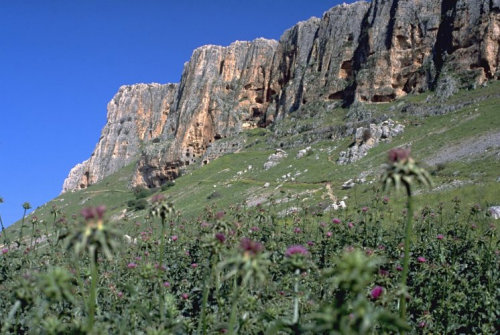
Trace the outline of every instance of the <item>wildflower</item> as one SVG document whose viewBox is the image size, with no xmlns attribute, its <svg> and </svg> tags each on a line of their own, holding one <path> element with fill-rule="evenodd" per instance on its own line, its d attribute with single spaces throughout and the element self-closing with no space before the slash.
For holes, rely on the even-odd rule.
<svg viewBox="0 0 500 335">
<path fill-rule="evenodd" d="M 215 237 L 220 243 L 224 243 L 226 239 L 226 236 L 222 233 L 218 232 L 220 233 L 216 233 L 215 236 Z"/>
<path fill-rule="evenodd" d="M 421 321 L 418 325 L 419 328 L 425 328 L 426 326 L 426 325 L 425 321 Z"/>
<path fill-rule="evenodd" d="M 167 288 L 169 288 L 171 286 L 170 282 L 167 281 L 163 283 L 163 286 Z"/>
<path fill-rule="evenodd" d="M 362 212 L 365 213 L 369 210 L 369 208 L 365 206 L 366 207 L 362 207 Z"/>
<path fill-rule="evenodd" d="M 224 217 L 225 213 L 224 211 L 220 211 L 216 213 L 215 218 L 218 220 L 220 220 Z"/>
<path fill-rule="evenodd" d="M 294 228 L 294 233 L 298 234 L 301 233 L 302 229 L 301 231 L 301 228 L 297 227 Z"/>
<path fill-rule="evenodd" d="M 442 240 L 444 237 L 444 235 L 440 234 L 438 234 L 437 237 L 438 240 Z"/>
<path fill-rule="evenodd" d="M 81 213 L 85 220 L 90 220 L 96 218 L 99 220 L 102 220 L 105 210 L 106 212 L 106 207 L 102 205 L 94 208 L 92 207 L 88 207 L 81 210 Z"/>
<path fill-rule="evenodd" d="M 382 294 L 383 293 L 383 289 L 382 287 L 377 285 L 371 290 L 370 294 L 371 298 L 375 300 L 379 298 Z"/>
<path fill-rule="evenodd" d="M 6 254 L 9 250 L 8 248 L 3 248 L 1 251 L 2 254 Z"/>
<path fill-rule="evenodd" d="M 255 255 L 262 251 L 263 247 L 261 243 L 254 241 L 248 238 L 243 238 L 240 243 L 240 248 L 246 253 L 248 253 L 252 255 Z"/>
<path fill-rule="evenodd" d="M 332 221 L 332 223 L 336 224 L 340 224 L 341 222 L 341 220 L 337 218 L 334 218 Z"/>
<path fill-rule="evenodd" d="M 389 202 L 389 197 L 385 196 L 384 196 L 382 201 L 384 205 L 385 204 L 388 204 Z"/>
<path fill-rule="evenodd" d="M 189 294 L 185 293 L 184 293 L 180 296 L 185 300 L 187 300 L 189 298 Z"/>
<path fill-rule="evenodd" d="M 165 196 L 162 194 L 158 194 L 154 195 L 151 199 L 152 203 L 159 203 L 165 200 Z"/>
<path fill-rule="evenodd" d="M 397 266 L 396 264 L 396 270 L 400 272 L 401 271 L 403 270 L 402 266 L 398 264 Z"/>
<path fill-rule="evenodd" d="M 349 228 L 353 228 L 354 226 L 355 225 L 351 222 L 349 222 L 348 225 Z"/>
<path fill-rule="evenodd" d="M 409 149 L 401 148 L 396 148 L 389 151 L 388 156 L 389 161 L 393 163 L 404 162 L 408 159 L 410 155 L 410 151 Z"/>
<path fill-rule="evenodd" d="M 291 256 L 296 254 L 303 255 L 307 255 L 308 253 L 308 251 L 304 246 L 300 245 L 295 245 L 291 246 L 286 250 L 285 255 L 287 257 L 291 257 Z"/>
<path fill-rule="evenodd" d="M 389 272 L 387 270 L 381 269 L 379 271 L 379 275 L 383 277 L 385 277 L 389 275 Z"/>
<path fill-rule="evenodd" d="M 330 231 L 328 231 L 326 234 L 327 237 L 329 238 L 334 234 Z"/>
<path fill-rule="evenodd" d="M 256 232 L 257 232 L 261 229 L 259 227 L 255 226 L 254 225 L 251 229 L 251 231 Z"/>
<path fill-rule="evenodd" d="M 123 295 L 123 292 L 119 291 L 117 294 L 117 295 L 120 299 Z"/>
<path fill-rule="evenodd" d="M 130 269 L 133 269 L 137 267 L 137 264 L 133 262 L 130 263 L 126 266 Z"/>
<path fill-rule="evenodd" d="M 314 242 L 313 241 L 309 241 L 308 240 L 307 245 L 310 247 L 314 246 Z"/>
<path fill-rule="evenodd" d="M 319 224 L 322 228 L 326 227 L 326 223 L 324 222 L 320 222 L 320 224 Z"/>
<path fill-rule="evenodd" d="M 192 263 L 191 266 L 191 268 L 195 269 L 196 267 L 197 269 L 198 265 L 197 263 Z"/>
<path fill-rule="evenodd" d="M 172 241 L 174 241 L 174 242 L 178 240 L 178 236 L 176 235 L 172 235 L 174 236 L 171 236 Z"/>
<path fill-rule="evenodd" d="M 425 263 L 427 261 L 425 257 L 420 256 L 420 257 L 417 258 L 417 261 L 420 263 Z"/>
</svg>

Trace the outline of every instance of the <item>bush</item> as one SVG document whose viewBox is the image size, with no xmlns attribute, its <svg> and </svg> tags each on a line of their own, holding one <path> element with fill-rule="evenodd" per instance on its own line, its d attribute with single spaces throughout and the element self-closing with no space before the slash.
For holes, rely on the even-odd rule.
<svg viewBox="0 0 500 335">
<path fill-rule="evenodd" d="M 164 191 L 165 191 L 169 188 L 175 185 L 175 182 L 173 181 L 168 181 L 166 182 L 161 186 L 161 190 Z"/>
<path fill-rule="evenodd" d="M 132 209 L 136 211 L 143 210 L 148 206 L 148 203 L 146 199 L 142 198 L 138 199 L 132 199 L 127 202 L 127 206 Z"/>
</svg>

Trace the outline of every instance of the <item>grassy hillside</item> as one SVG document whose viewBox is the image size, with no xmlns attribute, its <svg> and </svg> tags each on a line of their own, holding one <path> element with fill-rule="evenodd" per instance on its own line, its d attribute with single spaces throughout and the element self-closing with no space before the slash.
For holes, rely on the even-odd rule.
<svg viewBox="0 0 500 335">
<path fill-rule="evenodd" d="M 382 114 L 406 125 L 405 133 L 386 143 L 382 143 L 369 151 L 368 155 L 356 163 L 342 166 L 336 164 L 340 151 L 345 150 L 351 142 L 351 138 L 334 140 L 319 140 L 311 144 L 303 141 L 311 131 L 310 123 L 337 126 L 349 111 L 340 108 L 303 117 L 298 110 L 292 120 L 286 119 L 278 126 L 298 129 L 295 134 L 277 139 L 272 130 L 254 129 L 240 135 L 247 145 L 239 152 L 226 155 L 205 166 L 191 166 L 167 191 L 153 190 L 152 194 L 162 192 L 187 219 L 199 216 L 204 208 L 210 204 L 222 209 L 232 204 L 245 204 L 250 206 L 260 203 L 269 203 L 271 198 L 283 204 L 277 206 L 283 210 L 290 206 L 284 200 L 289 198 L 300 199 L 301 207 L 313 206 L 319 202 L 330 203 L 332 195 L 339 200 L 348 196 L 347 204 L 363 205 L 370 201 L 372 190 L 378 186 L 378 177 L 388 149 L 399 146 L 410 146 L 416 161 L 436 163 L 428 167 L 434 176 L 435 188 L 432 192 L 424 191 L 417 197 L 419 205 L 424 206 L 438 199 L 451 199 L 459 194 L 467 204 L 493 204 L 500 193 L 500 185 L 498 181 L 500 124 L 498 109 L 500 105 L 500 84 L 494 81 L 489 86 L 472 91 L 462 91 L 445 102 L 444 107 L 469 103 L 469 105 L 447 114 L 434 116 L 408 115 L 401 111 L 405 105 L 424 106 L 428 109 L 434 104 L 438 106 L 443 103 L 427 102 L 428 94 L 407 97 L 391 104 L 372 105 L 367 107 L 373 118 Z M 117 218 L 128 217 L 131 221 L 143 219 L 147 214 L 145 210 L 133 211 L 127 208 L 127 202 L 136 198 L 128 186 L 134 165 L 133 163 L 115 174 L 84 190 L 63 194 L 33 212 L 39 219 L 51 221 L 50 211 L 54 205 L 68 216 L 79 212 L 81 208 L 103 204 Z M 288 156 L 276 166 L 268 170 L 262 168 L 268 157 L 282 142 L 289 143 L 303 143 L 286 149 Z M 368 181 L 348 190 L 342 190 L 341 186 L 346 181 L 363 175 Z M 296 159 L 298 151 L 308 146 L 312 148 L 304 158 Z M 8 229 L 13 232 L 18 229 L 18 223 Z"/>
</svg>

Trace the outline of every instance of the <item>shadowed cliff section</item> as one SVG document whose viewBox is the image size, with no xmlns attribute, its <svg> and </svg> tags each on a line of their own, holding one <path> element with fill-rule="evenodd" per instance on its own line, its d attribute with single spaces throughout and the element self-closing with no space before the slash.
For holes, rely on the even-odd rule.
<svg viewBox="0 0 500 335">
<path fill-rule="evenodd" d="M 245 130 L 261 127 L 269 127 L 280 122 L 290 113 L 300 112 L 308 104 L 320 102 L 331 108 L 342 105 L 347 107 L 354 103 L 385 103 L 409 94 L 423 92 L 452 79 L 462 87 L 472 87 L 500 77 L 500 0 L 457 1 L 441 0 L 372 0 L 340 5 L 325 12 L 321 18 L 313 18 L 300 22 L 283 33 L 279 41 L 259 39 L 249 42 L 237 41 L 226 47 L 210 45 L 197 48 L 185 66 L 179 84 L 139 84 L 122 87 L 108 106 L 108 120 L 94 152 L 88 160 L 74 167 L 64 183 L 63 191 L 85 188 L 133 162 L 137 162 L 132 185 L 154 187 L 177 177 L 183 167 L 194 164 L 206 164 L 223 154 L 239 150 L 243 144 L 234 136 Z"/>
</svg>

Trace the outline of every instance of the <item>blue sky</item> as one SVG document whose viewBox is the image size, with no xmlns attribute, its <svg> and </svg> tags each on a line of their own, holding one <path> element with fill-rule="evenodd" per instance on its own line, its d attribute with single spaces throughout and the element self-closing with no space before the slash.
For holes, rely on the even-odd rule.
<svg viewBox="0 0 500 335">
<path fill-rule="evenodd" d="M 179 82 L 183 66 L 195 48 L 205 44 L 227 45 L 236 40 L 250 40 L 260 37 L 279 39 L 282 33 L 297 22 L 315 16 L 319 17 L 328 9 L 344 1 L 332 0 L 254 0 L 250 1 L 234 0 L 185 0 L 181 1 L 153 0 L 0 0 L 0 196 L 5 200 L 0 206 L 0 215 L 7 226 L 22 216 L 22 202 L 29 201 L 35 208 L 57 196 L 61 190 L 63 181 L 72 167 L 90 156 L 96 144 L 106 120 L 106 106 L 121 85 L 143 82 Z"/>
</svg>

